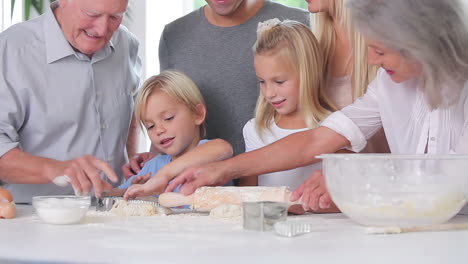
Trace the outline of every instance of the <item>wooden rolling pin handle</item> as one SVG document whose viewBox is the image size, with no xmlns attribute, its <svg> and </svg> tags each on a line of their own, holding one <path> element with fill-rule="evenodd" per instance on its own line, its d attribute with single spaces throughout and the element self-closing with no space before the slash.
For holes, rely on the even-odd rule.
<svg viewBox="0 0 468 264">
<path fill-rule="evenodd" d="M 173 192 L 166 192 L 168 193 L 163 193 L 159 195 L 158 202 L 161 206 L 168 207 L 174 207 L 188 205 L 192 206 L 193 204 L 193 194 L 191 195 L 186 196 L 182 194 Z"/>
<path fill-rule="evenodd" d="M 194 196 L 194 194 L 186 196 L 183 195 L 179 193 L 169 192 L 168 193 L 164 193 L 160 195 L 159 194 L 158 202 L 161 206 L 168 207 L 174 207 L 188 205 L 193 206 Z M 280 201 L 289 204 L 289 206 L 297 204 L 302 204 L 300 199 L 294 202 L 291 202 L 290 199 L 291 194 L 288 190 L 284 195 L 284 197 L 282 198 L 277 196 L 276 198 L 271 200 L 272 201 Z M 228 193 L 225 195 L 234 195 Z"/>
</svg>

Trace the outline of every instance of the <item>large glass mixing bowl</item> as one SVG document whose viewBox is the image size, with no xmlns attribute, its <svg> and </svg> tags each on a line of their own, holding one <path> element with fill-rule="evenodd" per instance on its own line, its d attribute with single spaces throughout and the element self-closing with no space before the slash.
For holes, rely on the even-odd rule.
<svg viewBox="0 0 468 264">
<path fill-rule="evenodd" d="M 445 222 L 457 214 L 467 201 L 468 179 L 468 155 L 433 155 L 429 154 L 413 155 L 369 154 L 325 154 L 318 157 L 323 159 L 323 171 L 328 190 L 334 202 L 342 212 L 356 222 L 368 226 L 392 226 L 403 227 L 426 226 Z"/>
</svg>

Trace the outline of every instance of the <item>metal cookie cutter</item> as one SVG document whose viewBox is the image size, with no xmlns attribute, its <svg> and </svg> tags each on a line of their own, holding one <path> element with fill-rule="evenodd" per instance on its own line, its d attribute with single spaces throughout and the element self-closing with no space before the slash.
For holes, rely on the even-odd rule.
<svg viewBox="0 0 468 264">
<path fill-rule="evenodd" d="M 274 224 L 274 229 L 277 235 L 285 237 L 292 237 L 312 232 L 312 225 L 308 223 L 297 221 L 284 221 L 282 222 L 278 222 Z"/>
<path fill-rule="evenodd" d="M 288 203 L 265 201 L 260 202 L 243 202 L 243 225 L 244 229 L 254 230 L 261 231 L 266 231 L 271 230 L 276 222 L 285 221 L 287 216 L 288 207 Z"/>
<path fill-rule="evenodd" d="M 123 200 L 123 197 L 119 196 L 106 196 L 102 197 L 97 197 L 96 202 L 96 211 L 107 211 L 111 210 L 115 203 L 116 203 L 120 200 Z"/>
<path fill-rule="evenodd" d="M 123 200 L 123 196 L 106 196 L 102 197 L 98 197 L 96 201 L 97 201 L 96 206 L 96 211 L 108 211 L 112 209 L 115 204 L 121 200 Z M 148 204 L 154 207 L 157 211 L 165 214 L 169 214 L 170 210 L 159 205 L 158 200 L 158 198 L 149 196 L 147 197 L 139 197 L 136 199 L 132 200 L 128 200 L 127 202 L 133 204 Z"/>
</svg>

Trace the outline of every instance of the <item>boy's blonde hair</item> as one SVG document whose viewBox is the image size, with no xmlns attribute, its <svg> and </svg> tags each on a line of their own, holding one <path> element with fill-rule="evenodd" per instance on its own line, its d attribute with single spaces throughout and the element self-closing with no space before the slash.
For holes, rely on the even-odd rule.
<svg viewBox="0 0 468 264">
<path fill-rule="evenodd" d="M 329 0 L 330 13 L 334 14 L 335 17 L 340 19 L 339 23 L 346 32 L 352 51 L 349 58 L 352 67 L 351 82 L 353 101 L 359 97 L 365 94 L 369 83 L 375 78 L 378 68 L 375 66 L 369 65 L 367 61 L 367 47 L 362 35 L 357 32 L 352 24 L 350 15 L 344 3 L 347 0 Z M 312 14 L 312 19 L 314 19 L 314 32 L 318 39 L 324 55 L 325 74 L 326 82 L 328 83 L 332 77 L 331 64 L 333 58 L 336 45 L 337 33 L 335 29 L 334 22 L 332 18 L 328 12 L 321 12 L 316 14 Z"/>
<path fill-rule="evenodd" d="M 179 102 L 183 104 L 192 112 L 199 114 L 199 110 L 196 106 L 200 104 L 206 108 L 205 102 L 197 86 L 188 76 L 181 72 L 173 70 L 166 70 L 157 75 L 151 77 L 146 80 L 137 95 L 135 105 L 135 117 L 138 123 L 143 127 L 144 127 L 142 119 L 145 114 L 145 110 L 149 96 L 156 91 L 160 91 L 164 92 Z M 205 121 L 200 126 L 200 137 L 204 137 L 206 133 Z"/>
<path fill-rule="evenodd" d="M 322 53 L 320 48 L 318 42 L 309 28 L 297 21 L 286 20 L 260 32 L 257 40 L 253 47 L 254 55 L 278 55 L 299 75 L 299 100 L 298 111 L 301 113 L 308 128 L 314 128 L 334 110 L 334 106 L 325 95 L 324 90 L 324 74 Z M 271 122 L 275 117 L 276 111 L 260 92 L 257 102 L 256 109 L 256 129 L 260 136 L 265 129 L 270 129 Z"/>
</svg>

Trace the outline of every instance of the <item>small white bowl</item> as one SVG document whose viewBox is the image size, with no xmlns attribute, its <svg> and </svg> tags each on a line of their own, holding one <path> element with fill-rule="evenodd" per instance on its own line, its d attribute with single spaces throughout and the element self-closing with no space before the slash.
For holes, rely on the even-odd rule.
<svg viewBox="0 0 468 264">
<path fill-rule="evenodd" d="M 68 196 L 37 196 L 33 197 L 33 205 L 39 217 L 45 222 L 51 224 L 56 224 L 61 225 L 78 223 L 85 215 L 88 210 L 91 203 L 91 196 Z"/>
</svg>

